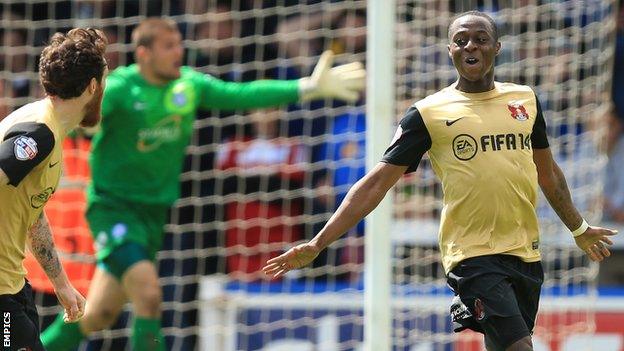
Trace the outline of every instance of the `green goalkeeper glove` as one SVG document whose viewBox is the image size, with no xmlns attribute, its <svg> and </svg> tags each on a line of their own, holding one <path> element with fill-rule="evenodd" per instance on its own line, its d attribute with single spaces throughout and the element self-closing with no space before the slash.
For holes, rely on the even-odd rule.
<svg viewBox="0 0 624 351">
<path fill-rule="evenodd" d="M 328 50 L 322 54 L 310 77 L 300 78 L 299 85 L 300 98 L 304 101 L 322 98 L 334 98 L 344 100 L 350 102 L 356 102 L 359 96 L 359 92 L 363 90 L 365 86 L 365 71 L 361 62 L 355 62 L 331 68 L 334 56 L 333 52 Z"/>
</svg>

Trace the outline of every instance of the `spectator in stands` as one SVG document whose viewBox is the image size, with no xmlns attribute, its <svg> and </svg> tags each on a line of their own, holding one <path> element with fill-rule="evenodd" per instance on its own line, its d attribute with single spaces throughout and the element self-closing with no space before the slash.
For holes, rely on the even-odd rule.
<svg viewBox="0 0 624 351">
<path fill-rule="evenodd" d="M 316 189 L 328 188 L 337 191 L 337 195 L 317 196 L 313 199 L 308 199 L 305 208 L 306 213 L 317 220 L 305 223 L 305 236 L 309 239 L 322 228 L 329 214 L 341 200 L 346 192 L 340 193 L 339 189 L 351 185 L 349 177 L 360 168 L 353 163 L 364 162 L 363 140 L 349 139 L 355 133 L 364 134 L 364 116 L 362 109 L 354 109 L 335 118 L 322 108 L 333 107 L 341 107 L 340 102 L 329 105 L 325 102 L 318 101 L 294 113 L 288 124 L 288 135 L 303 135 L 312 137 L 316 140 L 324 140 L 329 135 L 328 143 L 315 141 L 312 145 L 312 162 L 316 165 L 329 161 L 337 167 L 313 171 L 311 179 Z M 277 28 L 277 34 L 279 41 L 279 52 L 286 54 L 287 60 L 281 59 L 277 74 L 279 78 L 298 77 L 309 70 L 310 60 L 326 48 L 330 48 L 341 56 L 363 61 L 366 48 L 366 18 L 364 9 L 354 9 L 352 4 L 333 2 L 323 4 L 323 9 L 317 13 L 293 16 L 282 21 Z M 323 257 L 313 263 L 314 267 L 328 264 L 336 266 L 346 263 L 358 263 L 362 260 L 358 241 L 363 233 L 364 227 L 363 221 L 345 241 L 353 244 L 340 245 L 322 253 Z M 335 276 L 340 279 L 347 277 L 346 272 L 337 272 Z M 331 29 L 330 33 L 319 29 Z M 342 137 L 341 142 L 336 140 Z"/>
<path fill-rule="evenodd" d="M 116 6 L 120 3 L 115 0 L 76 0 L 76 6 L 75 4 L 76 12 L 76 17 L 80 19 L 106 18 L 110 18 L 116 16 Z"/>
<path fill-rule="evenodd" d="M 327 4 L 323 10 L 311 15 L 297 15 L 283 20 L 277 27 L 277 34 L 280 47 L 279 51 L 285 53 L 288 60 L 284 66 L 280 68 L 280 77 L 298 77 L 310 69 L 315 57 L 326 49 L 335 49 L 337 54 L 350 53 L 361 53 L 365 51 L 365 28 L 366 18 L 364 9 L 353 9 L 341 2 Z M 330 36 L 320 28 L 329 28 L 334 30 Z"/>
<path fill-rule="evenodd" d="M 31 84 L 26 72 L 34 70 L 34 57 L 29 56 L 26 51 L 27 47 L 27 34 L 26 29 L 12 26 L 5 28 L 2 37 L 2 43 L 3 49 L 0 54 L 0 60 L 3 62 L 4 70 L 11 72 L 12 95 L 15 97 L 26 97 L 30 96 L 30 90 Z M 23 17 L 15 13 L 11 13 L 8 17 L 13 21 L 21 20 Z"/>
<path fill-rule="evenodd" d="M 2 79 L 0 79 L 0 120 L 1 120 L 8 115 L 11 110 L 8 99 L 10 95 L 6 93 L 6 84 L 7 84 L 6 80 Z"/>
<path fill-rule="evenodd" d="M 225 210 L 226 221 L 227 266 L 228 273 L 241 280 L 267 279 L 259 271 L 266 260 L 277 256 L 285 244 L 294 242 L 303 238 L 302 202 L 301 193 L 304 178 L 310 157 L 309 148 L 298 138 L 281 137 L 280 131 L 282 110 L 272 109 L 268 111 L 256 111 L 250 116 L 253 123 L 251 135 L 227 140 L 220 148 L 217 159 L 218 166 L 224 173 L 226 191 L 242 195 L 227 203 Z M 269 249 L 265 244 L 270 244 L 273 249 Z"/>
<path fill-rule="evenodd" d="M 120 64 L 122 53 L 116 46 L 119 41 L 118 31 L 118 27 L 113 26 L 109 26 L 104 28 L 103 30 L 109 41 L 109 47 L 107 51 L 105 56 L 110 70 L 112 70 L 118 67 Z"/>
<path fill-rule="evenodd" d="M 265 76 L 267 72 L 258 72 L 256 67 L 249 64 L 254 61 L 274 59 L 276 55 L 275 51 L 268 52 L 269 45 L 248 40 L 245 45 L 240 45 L 241 38 L 262 33 L 265 24 L 264 18 L 256 18 L 250 15 L 236 16 L 244 11 L 249 11 L 253 8 L 244 2 L 240 3 L 234 3 L 230 1 L 220 0 L 210 4 L 189 2 L 187 6 L 192 12 L 203 15 L 203 21 L 194 25 L 188 24 L 190 31 L 194 33 L 199 45 L 191 54 L 197 67 L 211 66 L 209 70 L 212 74 L 222 79 L 233 81 L 249 81 Z"/>
<path fill-rule="evenodd" d="M 336 22 L 336 35 L 331 42 L 331 49 L 337 54 L 348 53 L 355 54 L 359 54 L 358 59 L 364 61 L 364 55 L 366 51 L 366 13 L 365 9 L 357 9 L 349 11 L 345 11 Z"/>
<path fill-rule="evenodd" d="M 345 114 L 337 116 L 332 122 L 327 141 L 321 147 L 321 157 L 328 163 L 327 172 L 316 184 L 331 187 L 333 196 L 321 197 L 320 199 L 325 201 L 325 207 L 330 211 L 336 210 L 353 184 L 365 175 L 365 144 L 366 118 L 364 108 L 360 106 L 349 109 Z M 338 253 L 329 253 L 328 256 L 339 255 L 337 263 L 342 264 L 348 263 L 359 264 L 363 263 L 363 249 L 364 221 L 361 221 L 347 233 L 346 243 L 338 249 Z"/>
<path fill-rule="evenodd" d="M 26 49 L 26 31 L 23 29 L 11 28 L 5 30 L 3 34 L 3 46 L 6 48 L 3 51 L 4 65 L 5 63 L 4 69 L 16 73 L 25 72 L 28 68 L 28 56 L 25 51 Z"/>
<path fill-rule="evenodd" d="M 228 65 L 233 63 L 236 47 L 234 44 L 236 38 L 240 38 L 241 34 L 241 23 L 233 18 L 231 4 L 228 2 L 220 1 L 212 8 L 203 10 L 205 21 L 197 24 L 195 28 L 196 38 L 202 42 L 198 51 L 197 66 L 213 65 L 220 66 Z"/>
<path fill-rule="evenodd" d="M 624 6 L 620 6 L 617 28 L 615 60 L 612 84 L 612 97 L 613 107 L 610 116 L 610 122 L 608 131 L 607 148 L 609 159 L 607 166 L 604 194 L 604 211 L 605 219 L 620 223 L 624 223 L 624 176 L 621 171 L 624 160 L 624 68 L 621 64 L 624 60 Z M 624 5 L 623 1 L 620 2 Z"/>
</svg>

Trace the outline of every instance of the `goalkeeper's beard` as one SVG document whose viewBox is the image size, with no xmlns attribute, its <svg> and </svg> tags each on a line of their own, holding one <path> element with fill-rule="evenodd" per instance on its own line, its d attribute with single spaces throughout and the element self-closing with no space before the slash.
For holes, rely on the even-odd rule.
<svg viewBox="0 0 624 351">
<path fill-rule="evenodd" d="M 85 114 L 81 122 L 80 121 L 80 126 L 85 127 L 92 127 L 96 126 L 99 122 L 101 118 L 101 105 L 103 97 L 103 90 L 100 84 L 96 89 L 95 93 L 91 100 L 84 106 Z"/>
</svg>

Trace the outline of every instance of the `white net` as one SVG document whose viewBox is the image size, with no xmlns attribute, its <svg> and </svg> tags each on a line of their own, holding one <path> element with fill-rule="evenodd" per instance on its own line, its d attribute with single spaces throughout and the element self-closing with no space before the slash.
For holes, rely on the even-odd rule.
<svg viewBox="0 0 624 351">
<path fill-rule="evenodd" d="M 358 350 L 363 337 L 362 296 L 363 225 L 351 231 L 316 260 L 314 266 L 270 283 L 257 271 L 261 264 L 295 242 L 315 235 L 349 188 L 364 172 L 364 108 L 327 101 L 263 111 L 235 112 L 204 111 L 199 114 L 181 181 L 182 199 L 173 207 L 159 264 L 164 293 L 163 324 L 169 350 Z M 590 223 L 600 218 L 598 202 L 605 159 L 601 151 L 601 116 L 606 106 L 612 59 L 615 1 L 417 1 L 397 0 L 397 117 L 411 103 L 451 83 L 456 75 L 446 53 L 446 26 L 454 13 L 477 8 L 492 14 L 498 24 L 504 49 L 498 59 L 497 80 L 533 85 L 544 108 L 553 153 L 566 174 L 577 204 Z M 243 81 L 268 78 L 290 79 L 309 74 L 322 49 L 333 48 L 340 63 L 365 59 L 365 1 L 201 1 L 133 0 L 95 1 L 33 1 L 2 4 L 1 107 L 8 111 L 40 96 L 35 68 L 36 56 L 51 33 L 85 25 L 104 28 L 110 41 L 108 60 L 111 67 L 132 63 L 129 31 L 147 15 L 172 15 L 183 33 L 187 64 L 224 80 Z M 425 157 L 416 173 L 404 178 L 395 189 L 394 224 L 386 234 L 394 239 L 394 312 L 394 350 L 478 350 L 478 338 L 474 334 L 452 335 L 448 317 L 449 295 L 436 244 L 437 223 L 441 206 L 441 189 Z M 590 303 L 597 268 L 585 260 L 542 199 L 539 212 L 543 227 L 546 301 L 563 301 L 553 297 L 563 295 L 584 301 L 575 308 L 563 303 L 561 313 L 548 308 L 559 304 L 546 303 L 535 336 L 546 345 L 568 333 L 591 330 L 593 323 Z M 83 188 L 87 180 L 88 140 L 77 136 L 67 141 L 63 185 L 47 209 L 55 230 L 56 241 L 67 260 L 74 262 L 69 275 L 84 288 L 93 271 L 91 241 L 82 216 L 84 211 Z M 129 315 L 126 311 L 113 330 L 95 335 L 82 349 L 128 350 Z M 38 290 L 36 298 L 44 324 L 48 324 L 58 310 L 45 280 L 32 283 Z"/>
</svg>

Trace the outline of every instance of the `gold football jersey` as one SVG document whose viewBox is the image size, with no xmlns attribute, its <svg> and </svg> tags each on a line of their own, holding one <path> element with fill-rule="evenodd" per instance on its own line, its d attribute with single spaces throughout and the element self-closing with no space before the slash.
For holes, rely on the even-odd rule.
<svg viewBox="0 0 624 351">
<path fill-rule="evenodd" d="M 537 171 L 533 159 L 533 148 L 548 148 L 545 123 L 536 96 L 530 87 L 513 84 L 496 82 L 493 90 L 481 93 L 464 93 L 450 86 L 417 102 L 410 108 L 401 122 L 395 139 L 381 161 L 393 164 L 410 166 L 408 172 L 415 169 L 424 152 L 428 151 L 433 169 L 441 181 L 444 194 L 439 239 L 443 265 L 447 273 L 458 263 L 466 258 L 494 254 L 505 254 L 517 256 L 527 262 L 539 261 L 539 230 L 536 212 L 537 190 Z"/>
<path fill-rule="evenodd" d="M 12 113 L 0 122 L 0 168 L 8 175 L 9 185 L 0 185 L 0 234 L 3 238 L 0 242 L 0 294 L 14 294 L 20 291 L 24 285 L 26 272 L 23 266 L 28 230 L 42 214 L 43 207 L 55 190 L 58 185 L 61 174 L 62 149 L 61 145 L 64 134 L 59 123 L 52 114 L 51 106 L 47 100 L 42 100 L 27 105 Z"/>
</svg>

